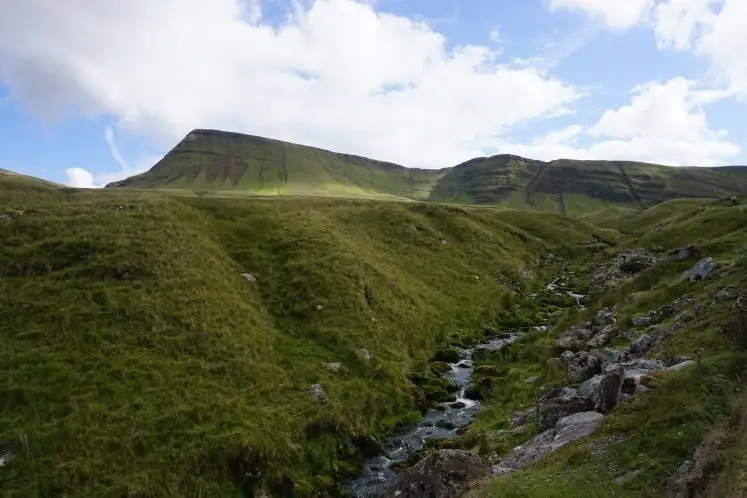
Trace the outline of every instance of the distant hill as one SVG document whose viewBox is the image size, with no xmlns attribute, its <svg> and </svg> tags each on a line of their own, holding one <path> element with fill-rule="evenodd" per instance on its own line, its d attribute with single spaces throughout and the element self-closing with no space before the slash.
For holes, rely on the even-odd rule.
<svg viewBox="0 0 747 498">
<path fill-rule="evenodd" d="M 0 168 L 0 190 L 29 191 L 39 191 L 62 188 L 64 186 L 52 182 L 33 177 L 20 174 Z"/>
<path fill-rule="evenodd" d="M 168 189 L 252 195 L 297 195 L 390 198 L 405 198 L 462 204 L 490 204 L 571 214 L 589 213 L 615 206 L 642 209 L 674 198 L 714 198 L 747 193 L 747 166 L 736 166 L 712 168 L 692 167 L 675 167 L 624 161 L 582 161 L 563 159 L 547 162 L 508 155 L 477 158 L 453 167 L 434 170 L 408 168 L 400 165 L 254 136 L 211 130 L 193 130 L 148 172 L 106 186 L 110 188 Z"/>
</svg>

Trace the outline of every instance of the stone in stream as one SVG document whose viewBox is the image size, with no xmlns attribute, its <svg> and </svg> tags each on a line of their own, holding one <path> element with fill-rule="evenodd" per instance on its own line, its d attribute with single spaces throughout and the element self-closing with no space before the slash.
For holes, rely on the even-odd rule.
<svg viewBox="0 0 747 498">
<path fill-rule="evenodd" d="M 386 489 L 382 496 L 403 498 L 456 498 L 462 496 L 471 482 L 484 477 L 488 474 L 488 469 L 480 457 L 473 453 L 461 450 L 445 449 L 433 453 L 405 471 L 390 487 Z"/>
</svg>

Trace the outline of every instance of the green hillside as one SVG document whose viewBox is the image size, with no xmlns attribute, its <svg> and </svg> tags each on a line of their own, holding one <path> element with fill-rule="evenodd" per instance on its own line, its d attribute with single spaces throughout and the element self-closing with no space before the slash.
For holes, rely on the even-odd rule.
<svg viewBox="0 0 747 498">
<path fill-rule="evenodd" d="M 640 210 L 674 198 L 718 198 L 747 193 L 747 167 L 738 166 L 717 168 L 675 167 L 620 161 L 580 161 L 563 159 L 546 162 L 505 155 L 474 159 L 456 166 L 435 170 L 413 169 L 389 163 L 253 136 L 210 130 L 194 130 L 148 172 L 111 184 L 107 187 L 178 190 L 191 193 L 277 196 L 288 195 L 412 199 L 459 204 L 488 204 L 578 215 L 592 213 L 615 207 Z"/>
<path fill-rule="evenodd" d="M 421 369 L 437 347 L 482 336 L 484 324 L 493 324 L 508 301 L 502 298 L 509 282 L 521 282 L 519 268 L 536 268 L 540 253 L 576 254 L 593 235 L 614 239 L 615 234 L 566 217 L 538 213 L 365 200 L 201 198 L 119 190 L 46 190 L 0 189 L 0 210 L 21 214 L 0 219 L 0 354 L 4 374 L 0 378 L 0 456 L 7 460 L 0 471 L 2 496 L 231 496 L 260 486 L 275 492 L 292 481 L 295 496 L 331 495 L 356 468 L 357 449 L 350 444 L 354 435 L 381 434 L 418 415 L 407 373 Z M 316 382 L 322 385 L 330 401 L 321 404 L 306 391 Z M 326 369 L 324 362 L 341 362 L 339 373 Z M 250 273 L 257 280 L 250 282 L 241 273 Z"/>
</svg>

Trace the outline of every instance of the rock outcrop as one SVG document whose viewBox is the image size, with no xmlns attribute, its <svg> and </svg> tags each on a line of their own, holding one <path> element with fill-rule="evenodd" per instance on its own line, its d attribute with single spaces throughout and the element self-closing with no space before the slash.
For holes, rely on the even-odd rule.
<svg viewBox="0 0 747 498">
<path fill-rule="evenodd" d="M 411 498 L 454 498 L 462 496 L 471 481 L 485 477 L 488 473 L 488 469 L 479 456 L 473 453 L 461 450 L 445 449 L 433 453 L 405 471 L 382 495 L 388 497 Z"/>
</svg>

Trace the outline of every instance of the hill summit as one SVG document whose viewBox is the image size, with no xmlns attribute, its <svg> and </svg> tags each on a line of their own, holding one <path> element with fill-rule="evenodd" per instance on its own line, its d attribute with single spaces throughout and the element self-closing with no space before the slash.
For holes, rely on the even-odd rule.
<svg viewBox="0 0 747 498">
<path fill-rule="evenodd" d="M 546 162 L 506 154 L 476 158 L 455 166 L 438 169 L 417 169 L 382 161 L 261 137 L 214 130 L 197 129 L 191 132 L 149 171 L 106 186 L 110 188 L 163 189 L 264 196 L 303 195 L 329 197 L 354 197 L 410 199 L 463 204 L 490 204 L 574 214 L 581 214 L 615 206 L 643 209 L 673 198 L 716 198 L 747 193 L 747 167 L 673 167 L 629 161 L 585 161 L 562 159 Z"/>
</svg>

